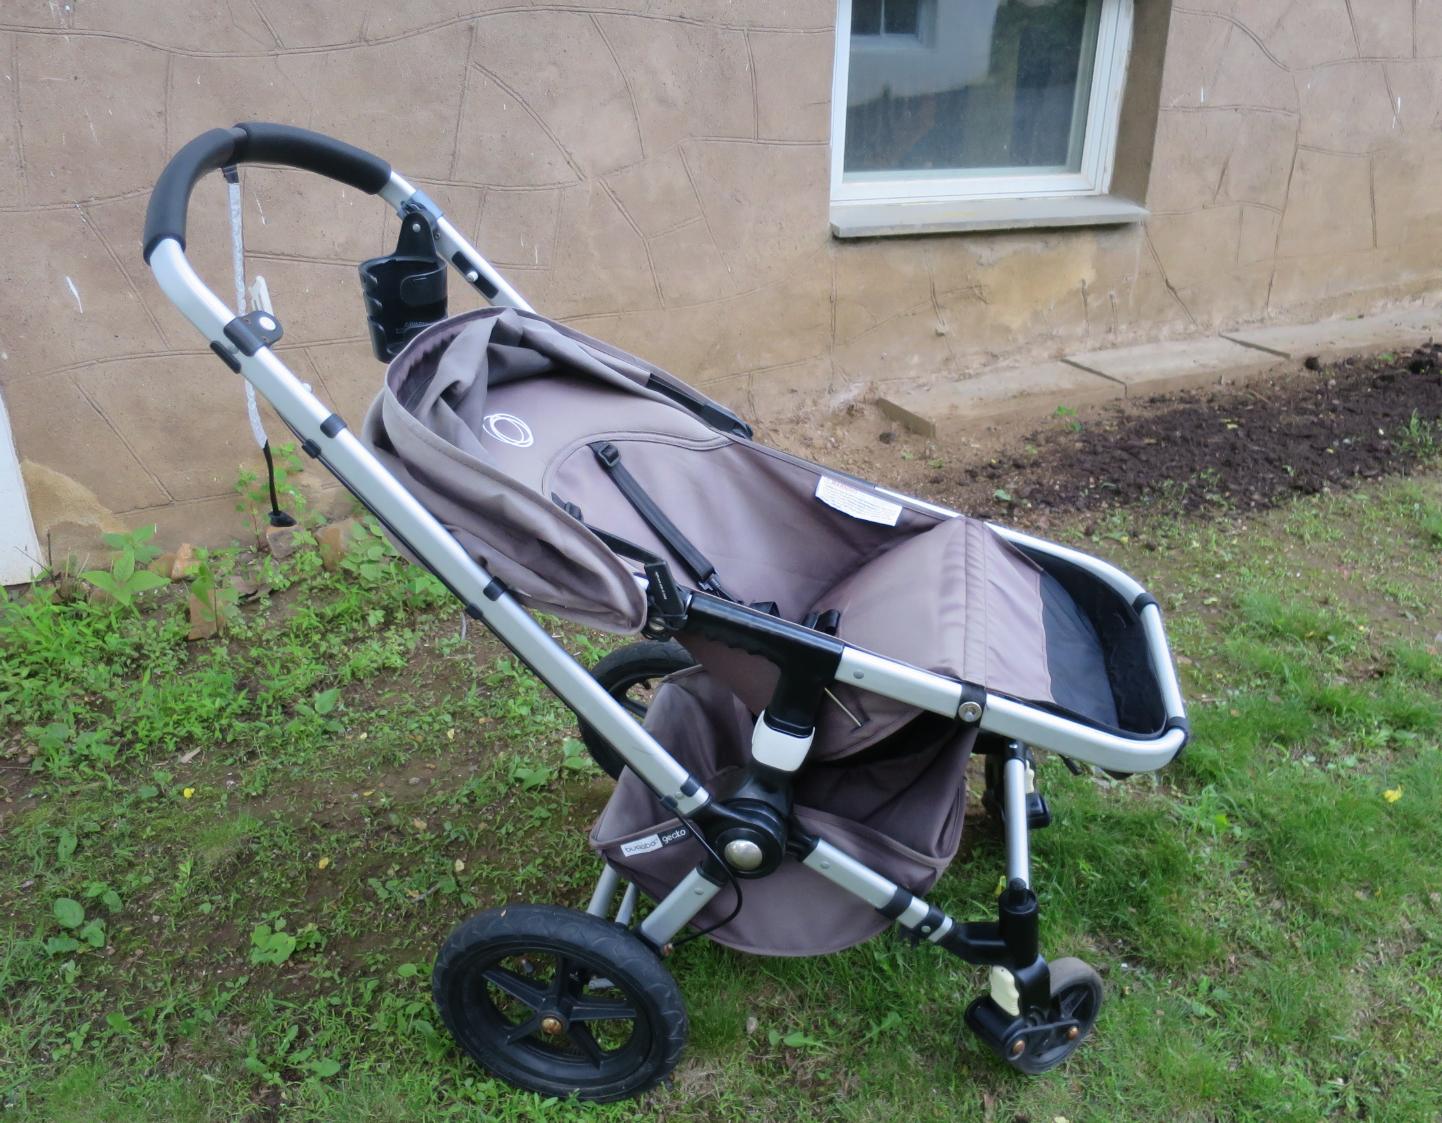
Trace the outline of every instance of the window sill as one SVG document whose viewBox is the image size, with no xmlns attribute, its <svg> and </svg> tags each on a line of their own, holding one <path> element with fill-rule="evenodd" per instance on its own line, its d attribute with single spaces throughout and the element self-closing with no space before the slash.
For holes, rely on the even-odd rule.
<svg viewBox="0 0 1442 1123">
<path fill-rule="evenodd" d="M 830 209 L 832 236 L 841 239 L 1078 226 L 1127 224 L 1142 221 L 1150 212 L 1138 203 L 1114 195 L 956 200 L 924 202 L 833 202 Z"/>
</svg>

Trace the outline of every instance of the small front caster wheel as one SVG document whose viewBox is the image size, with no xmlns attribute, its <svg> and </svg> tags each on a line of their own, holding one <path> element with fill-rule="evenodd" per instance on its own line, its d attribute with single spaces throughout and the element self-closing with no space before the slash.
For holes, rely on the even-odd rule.
<svg viewBox="0 0 1442 1123">
<path fill-rule="evenodd" d="M 1018 1071 L 1031 1075 L 1043 1073 L 1061 1064 L 1083 1043 L 1093 1028 L 1103 1000 L 1102 982 L 1096 972 L 1078 958 L 1062 958 L 1049 965 L 1050 997 L 1046 1007 L 1015 1016 L 996 1003 L 990 995 L 980 997 L 967 1008 L 966 1023 L 996 1054 Z"/>
<path fill-rule="evenodd" d="M 456 928 L 443 945 L 432 973 L 433 994 L 440 1016 L 461 1047 L 482 1066 L 513 1085 L 550 1096 L 607 1102 L 636 1095 L 661 1081 L 677 1063 L 687 1038 L 687 1019 L 679 989 L 657 955 L 639 937 L 607 920 L 570 909 L 545 905 L 514 905 L 480 912 Z"/>
</svg>

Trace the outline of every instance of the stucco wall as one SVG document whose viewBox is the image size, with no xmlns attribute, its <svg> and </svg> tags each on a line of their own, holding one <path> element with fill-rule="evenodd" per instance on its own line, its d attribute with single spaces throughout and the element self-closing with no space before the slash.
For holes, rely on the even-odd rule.
<svg viewBox="0 0 1442 1123">
<path fill-rule="evenodd" d="M 374 149 L 427 189 L 539 308 L 655 360 L 764 421 L 912 374 L 972 371 L 996 358 L 1210 330 L 1265 318 L 1295 319 L 1362 310 L 1437 287 L 1442 270 L 1442 136 L 1442 0 L 1182 0 L 1172 9 L 1158 115 L 1152 129 L 1160 50 L 1140 41 L 1131 84 L 1153 102 L 1123 119 L 1125 157 L 1154 214 L 1143 227 L 835 242 L 828 235 L 827 151 L 834 5 L 827 0 L 611 0 L 602 7 L 486 0 L 2 2 L 0 12 L 0 286 L 0 376 L 41 533 L 79 541 L 102 525 L 160 521 L 168 528 L 236 526 L 230 490 L 239 464 L 254 462 L 237 384 L 162 299 L 140 261 L 137 242 L 147 190 L 169 153 L 198 130 L 243 119 L 273 119 L 328 131 Z M 286 358 L 349 418 L 358 420 L 381 372 L 365 344 L 353 263 L 388 248 L 395 224 L 375 201 L 296 173 L 250 170 L 245 177 L 249 266 L 267 277 L 284 325 Z M 222 295 L 231 292 L 224 192 L 214 176 L 192 208 L 191 255 Z M 1160 0 L 1137 0 L 1140 14 L 1168 18 Z"/>
</svg>

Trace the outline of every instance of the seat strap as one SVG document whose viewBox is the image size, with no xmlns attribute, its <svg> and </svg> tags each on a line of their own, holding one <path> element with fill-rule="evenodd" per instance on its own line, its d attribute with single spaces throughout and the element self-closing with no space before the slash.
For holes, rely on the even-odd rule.
<svg viewBox="0 0 1442 1123">
<path fill-rule="evenodd" d="M 622 463 L 620 451 L 611 442 L 599 441 L 588 446 L 623 496 L 647 525 L 690 572 L 702 591 L 730 600 L 736 600 L 720 585 L 715 567 L 672 521 Z"/>
<path fill-rule="evenodd" d="M 652 552 L 637 544 L 606 531 L 585 521 L 582 509 L 574 503 L 563 499 L 557 494 L 553 492 L 551 496 L 552 501 L 567 514 L 581 524 L 599 539 L 609 550 L 618 555 L 647 564 L 663 563 L 664 559 Z"/>
</svg>

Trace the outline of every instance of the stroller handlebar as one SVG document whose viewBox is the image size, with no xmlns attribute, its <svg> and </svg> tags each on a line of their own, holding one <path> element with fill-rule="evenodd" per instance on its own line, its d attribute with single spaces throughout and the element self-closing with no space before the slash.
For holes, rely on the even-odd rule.
<svg viewBox="0 0 1442 1123">
<path fill-rule="evenodd" d="M 326 135 L 293 126 L 248 122 L 226 129 L 212 129 L 192 139 L 175 153 L 158 179 L 149 199 L 144 232 L 144 258 L 148 262 L 155 247 L 166 238 L 175 239 L 184 249 L 189 199 L 196 183 L 206 172 L 241 163 L 272 163 L 297 168 L 331 178 L 368 194 L 379 194 L 392 178 L 392 169 L 386 161 L 366 151 Z"/>
</svg>

